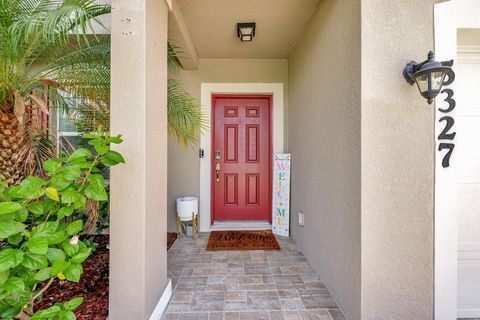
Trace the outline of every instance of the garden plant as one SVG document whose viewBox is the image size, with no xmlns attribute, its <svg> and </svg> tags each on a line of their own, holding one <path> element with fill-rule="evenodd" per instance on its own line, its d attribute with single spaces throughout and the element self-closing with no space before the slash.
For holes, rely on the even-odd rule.
<svg viewBox="0 0 480 320">
<path fill-rule="evenodd" d="M 93 134 L 85 134 L 83 137 L 92 148 L 79 148 L 71 154 L 45 161 L 43 167 L 47 174 L 44 178 L 29 176 L 18 185 L 9 187 L 0 187 L 0 319 L 54 319 L 65 320 L 76 319 L 73 311 L 84 300 L 80 297 L 63 302 L 59 302 L 44 310 L 35 311 L 35 302 L 42 299 L 42 295 L 55 280 L 78 282 L 83 272 L 82 264 L 89 256 L 94 248 L 94 244 L 81 238 L 84 227 L 84 214 L 88 201 L 103 203 L 108 201 L 104 178 L 100 173 L 99 165 L 112 166 L 125 162 L 122 155 L 110 149 L 110 145 L 123 142 L 120 136 L 111 136 L 97 132 Z"/>
</svg>

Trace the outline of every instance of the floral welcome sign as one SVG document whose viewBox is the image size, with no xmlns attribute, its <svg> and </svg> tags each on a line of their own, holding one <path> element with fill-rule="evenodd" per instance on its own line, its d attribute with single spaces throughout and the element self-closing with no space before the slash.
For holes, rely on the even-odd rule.
<svg viewBox="0 0 480 320">
<path fill-rule="evenodd" d="M 272 217 L 273 233 L 283 236 L 289 237 L 289 219 L 290 197 L 290 168 L 291 154 L 275 154 L 274 159 L 273 194 Z"/>
</svg>

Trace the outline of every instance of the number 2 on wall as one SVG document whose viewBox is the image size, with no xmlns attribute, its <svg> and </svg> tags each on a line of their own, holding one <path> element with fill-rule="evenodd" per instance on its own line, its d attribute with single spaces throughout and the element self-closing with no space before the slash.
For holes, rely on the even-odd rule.
<svg viewBox="0 0 480 320">
<path fill-rule="evenodd" d="M 455 122 L 453 118 L 449 116 L 445 116 L 441 118 L 440 117 L 439 122 L 447 121 L 445 127 L 438 137 L 439 140 L 454 140 L 456 133 L 457 132 L 448 133 L 448 132 L 453 126 Z"/>
</svg>

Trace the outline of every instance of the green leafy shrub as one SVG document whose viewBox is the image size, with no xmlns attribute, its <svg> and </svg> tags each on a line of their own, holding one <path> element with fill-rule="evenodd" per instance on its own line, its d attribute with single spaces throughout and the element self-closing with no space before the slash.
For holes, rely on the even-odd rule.
<svg viewBox="0 0 480 320">
<path fill-rule="evenodd" d="M 79 236 L 85 228 L 81 215 L 85 210 L 88 199 L 102 203 L 108 201 L 104 178 L 99 172 L 99 165 L 112 166 L 124 162 L 122 155 L 110 149 L 110 144 L 123 142 L 119 136 L 112 136 L 96 133 L 82 136 L 95 150 L 94 155 L 88 148 L 79 148 L 70 155 L 48 160 L 42 164 L 49 177 L 43 178 L 31 176 L 23 180 L 19 185 L 7 188 L 0 185 L 0 319 L 75 319 L 73 310 L 82 303 L 83 298 L 76 298 L 66 302 L 56 304 L 47 309 L 34 313 L 34 304 L 51 284 L 56 279 L 78 282 L 83 272 L 82 264 L 89 256 L 93 248 L 93 243 L 80 240 Z"/>
</svg>

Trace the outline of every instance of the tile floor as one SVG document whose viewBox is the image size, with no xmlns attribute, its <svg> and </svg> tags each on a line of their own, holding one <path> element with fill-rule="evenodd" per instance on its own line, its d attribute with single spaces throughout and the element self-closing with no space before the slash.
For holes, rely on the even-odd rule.
<svg viewBox="0 0 480 320">
<path fill-rule="evenodd" d="M 314 320 L 346 320 L 322 282 L 311 267 L 306 259 L 289 238 L 277 237 L 282 251 L 223 251 L 213 252 L 205 250 L 209 234 L 201 234 L 198 239 L 193 240 L 184 236 L 177 240 L 168 252 L 168 275 L 172 280 L 174 292 L 163 319 L 168 320 Z"/>
</svg>

